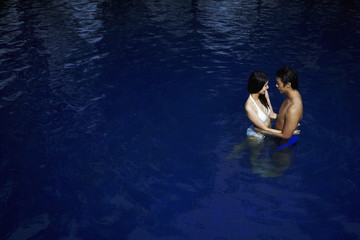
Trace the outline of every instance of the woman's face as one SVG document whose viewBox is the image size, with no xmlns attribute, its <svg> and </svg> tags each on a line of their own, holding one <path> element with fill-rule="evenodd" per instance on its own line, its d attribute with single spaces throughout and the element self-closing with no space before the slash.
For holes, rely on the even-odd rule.
<svg viewBox="0 0 360 240">
<path fill-rule="evenodd" d="M 268 85 L 269 81 L 268 81 L 264 84 L 263 88 L 259 91 L 259 94 L 265 94 L 265 93 L 269 87 Z"/>
</svg>

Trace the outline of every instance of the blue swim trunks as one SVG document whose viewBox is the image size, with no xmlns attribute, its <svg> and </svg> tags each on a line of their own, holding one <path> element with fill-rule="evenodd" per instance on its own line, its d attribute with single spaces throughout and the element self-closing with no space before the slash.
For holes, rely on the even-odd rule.
<svg viewBox="0 0 360 240">
<path fill-rule="evenodd" d="M 284 149 L 293 145 L 298 141 L 298 137 L 299 137 L 298 135 L 294 135 L 289 139 L 288 139 L 287 143 L 281 145 L 276 148 L 279 150 L 280 150 Z"/>
</svg>

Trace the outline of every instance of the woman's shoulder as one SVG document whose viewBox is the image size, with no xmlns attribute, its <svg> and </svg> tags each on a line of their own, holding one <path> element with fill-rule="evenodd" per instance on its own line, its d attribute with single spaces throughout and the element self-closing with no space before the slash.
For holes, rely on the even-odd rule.
<svg viewBox="0 0 360 240">
<path fill-rule="evenodd" d="M 247 107 L 251 102 L 250 99 L 250 95 L 245 102 L 245 105 L 243 106 Z"/>
<path fill-rule="evenodd" d="M 249 96 L 247 100 L 245 103 L 244 107 L 246 111 L 254 111 L 254 110 L 256 111 L 255 105 L 254 104 L 251 100 Z"/>
</svg>

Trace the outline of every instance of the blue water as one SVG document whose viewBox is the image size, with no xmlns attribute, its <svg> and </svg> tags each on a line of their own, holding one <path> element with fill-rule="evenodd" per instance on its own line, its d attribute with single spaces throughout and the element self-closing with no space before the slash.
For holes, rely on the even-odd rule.
<svg viewBox="0 0 360 240">
<path fill-rule="evenodd" d="M 254 1 L 223 0 L 145 1 L 86 0 L 72 1 L 59 0 L 53 1 L 5 0 L 0 3 L 0 172 L 0 239 L 18 240 L 27 239 L 85 239 L 172 240 L 195 239 L 360 239 L 360 169 L 359 148 L 360 86 L 358 82 L 360 57 L 360 3 L 356 1 L 294 1 L 276 0 Z M 254 146 L 246 145 L 245 131 L 250 124 L 242 108 L 248 95 L 246 88 L 248 75 L 255 70 L 262 70 L 270 76 L 270 95 L 273 107 L 277 112 L 284 98 L 275 87 L 275 71 L 284 65 L 289 65 L 297 69 L 304 106 L 304 116 L 300 126 L 301 134 L 297 145 L 284 154 L 274 151 L 272 139 Z"/>
</svg>

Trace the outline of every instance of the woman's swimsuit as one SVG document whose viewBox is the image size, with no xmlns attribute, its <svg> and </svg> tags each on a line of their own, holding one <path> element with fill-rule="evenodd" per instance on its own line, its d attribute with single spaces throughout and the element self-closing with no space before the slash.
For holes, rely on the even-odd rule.
<svg viewBox="0 0 360 240">
<path fill-rule="evenodd" d="M 267 107 L 268 113 L 267 115 L 260 109 L 250 94 L 250 99 L 252 100 L 256 107 L 258 111 L 257 113 L 259 118 L 260 118 L 262 122 L 266 122 L 266 121 L 270 115 L 271 111 L 269 107 Z M 251 136 L 263 139 L 265 136 L 254 131 L 254 125 L 251 125 L 247 130 L 246 136 Z"/>
</svg>

